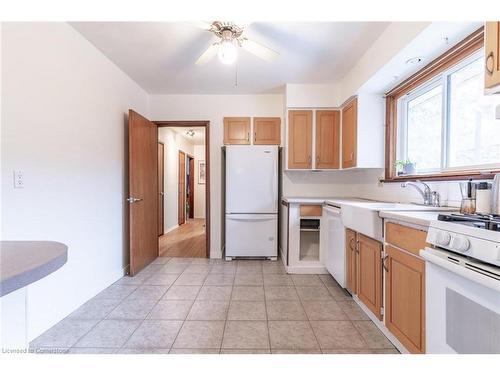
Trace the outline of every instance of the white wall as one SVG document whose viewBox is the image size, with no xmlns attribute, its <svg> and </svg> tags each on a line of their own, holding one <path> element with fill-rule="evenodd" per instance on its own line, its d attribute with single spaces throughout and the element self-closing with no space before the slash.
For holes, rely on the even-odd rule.
<svg viewBox="0 0 500 375">
<path fill-rule="evenodd" d="M 165 181 L 164 210 L 164 234 L 174 229 L 178 226 L 178 193 L 179 159 L 179 150 L 191 155 L 194 155 L 194 147 L 192 143 L 188 142 L 186 138 L 169 128 L 159 128 L 159 140 L 164 143 L 164 177 Z"/>
<path fill-rule="evenodd" d="M 2 129 L 1 150 L 2 224 L 1 231 L 3 239 L 18 240 L 53 240 L 65 243 L 69 248 L 67 264 L 51 275 L 29 286 L 28 312 L 29 340 L 34 338 L 123 275 L 123 271 L 128 262 L 126 224 L 125 186 L 127 181 L 125 158 L 125 133 L 128 109 L 133 108 L 147 116 L 147 94 L 135 83 L 70 26 L 64 23 L 3 23 L 2 28 Z M 25 178 L 25 188 L 13 189 L 13 169 L 23 170 Z"/>
<path fill-rule="evenodd" d="M 211 226 L 210 230 L 211 248 L 211 257 L 221 258 L 221 185 L 221 148 L 223 144 L 223 116 L 271 116 L 282 117 L 284 104 L 282 95 L 151 95 L 150 100 L 150 119 L 155 120 L 210 120 L 210 178 L 211 182 L 210 193 Z"/>
<path fill-rule="evenodd" d="M 194 218 L 205 218 L 206 214 L 206 199 L 205 190 L 206 184 L 199 184 L 199 161 L 205 161 L 205 145 L 195 145 L 194 148 L 194 171 L 195 175 L 194 182 Z"/>
</svg>

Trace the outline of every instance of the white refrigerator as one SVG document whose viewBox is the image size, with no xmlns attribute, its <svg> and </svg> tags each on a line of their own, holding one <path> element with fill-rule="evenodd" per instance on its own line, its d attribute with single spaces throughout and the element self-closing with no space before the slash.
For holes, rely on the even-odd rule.
<svg viewBox="0 0 500 375">
<path fill-rule="evenodd" d="M 257 145 L 255 146 L 226 146 L 225 195 L 225 255 L 227 260 L 236 257 L 256 257 L 277 258 L 278 202 L 278 166 L 279 150 L 278 146 L 267 146 Z"/>
</svg>

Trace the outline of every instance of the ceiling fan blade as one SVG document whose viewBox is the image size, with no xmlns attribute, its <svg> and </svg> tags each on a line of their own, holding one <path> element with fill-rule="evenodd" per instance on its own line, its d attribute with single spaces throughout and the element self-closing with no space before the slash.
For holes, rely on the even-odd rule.
<svg viewBox="0 0 500 375">
<path fill-rule="evenodd" d="M 264 60 L 268 61 L 272 61 L 276 59 L 280 54 L 272 49 L 252 40 L 245 38 L 240 39 L 241 47 L 247 51 L 255 55 Z"/>
<path fill-rule="evenodd" d="M 204 64 L 208 62 L 216 55 L 218 51 L 219 45 L 218 43 L 214 43 L 208 47 L 200 56 L 197 60 L 195 64 L 200 65 Z"/>
<path fill-rule="evenodd" d="M 193 26 L 203 30 L 210 31 L 212 28 L 212 23 L 204 21 L 192 21 L 188 23 L 191 24 Z"/>
</svg>

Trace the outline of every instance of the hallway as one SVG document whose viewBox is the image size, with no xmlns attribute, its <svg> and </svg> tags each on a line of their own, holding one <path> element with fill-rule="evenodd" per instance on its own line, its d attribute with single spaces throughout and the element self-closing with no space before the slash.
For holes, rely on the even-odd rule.
<svg viewBox="0 0 500 375">
<path fill-rule="evenodd" d="M 159 238 L 160 256 L 177 257 L 202 258 L 206 257 L 205 219 L 189 219 L 182 225 Z"/>
</svg>

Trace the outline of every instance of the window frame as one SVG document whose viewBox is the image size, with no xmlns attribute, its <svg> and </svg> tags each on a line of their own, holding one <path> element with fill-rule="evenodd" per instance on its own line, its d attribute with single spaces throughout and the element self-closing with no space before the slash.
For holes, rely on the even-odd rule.
<svg viewBox="0 0 500 375">
<path fill-rule="evenodd" d="M 441 152 L 441 169 L 423 174 L 408 176 L 397 176 L 395 165 L 398 155 L 398 146 L 402 135 L 398 133 L 398 124 L 401 120 L 402 113 L 398 112 L 398 101 L 403 97 L 408 95 L 412 96 L 432 84 L 445 79 L 453 72 L 464 66 L 469 62 L 473 60 L 473 56 L 484 48 L 484 28 L 482 27 L 473 33 L 394 88 L 386 94 L 386 130 L 385 153 L 385 177 L 382 182 L 395 182 L 415 180 L 432 180 L 441 181 L 470 179 L 486 179 L 493 178 L 495 173 L 500 171 L 500 163 L 476 166 L 468 168 L 458 167 L 443 168 L 447 163 L 447 151 L 443 146 Z M 448 137 L 449 132 L 444 132 L 445 128 L 449 128 L 448 117 L 442 120 L 442 137 Z M 448 103 L 448 86 L 443 84 L 443 103 Z M 449 107 L 443 105 L 444 111 L 441 116 L 448 116 Z M 442 138 L 442 144 L 449 145 L 449 139 Z"/>
</svg>

